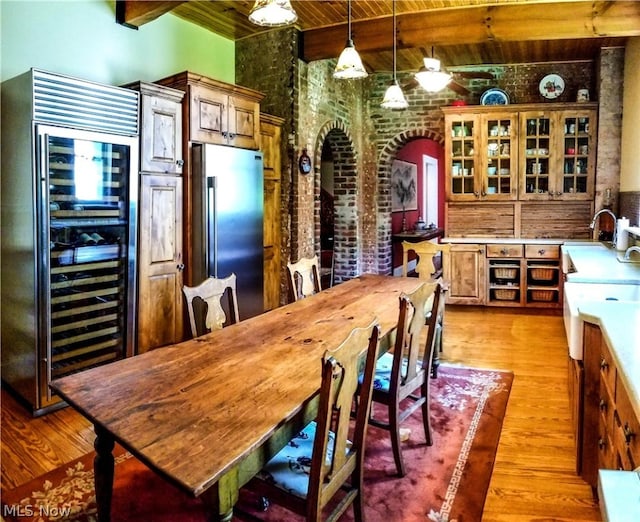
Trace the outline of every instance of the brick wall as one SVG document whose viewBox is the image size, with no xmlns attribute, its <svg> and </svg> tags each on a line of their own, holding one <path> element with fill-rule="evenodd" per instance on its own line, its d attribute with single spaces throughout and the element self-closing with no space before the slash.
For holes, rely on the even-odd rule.
<svg viewBox="0 0 640 522">
<path fill-rule="evenodd" d="M 376 74 L 362 80 L 336 81 L 332 76 L 335 60 L 305 63 L 295 57 L 299 36 L 294 29 L 283 29 L 239 41 L 236 47 L 236 83 L 267 93 L 262 110 L 286 118 L 287 153 L 286 178 L 283 182 L 283 223 L 288 227 L 283 236 L 283 262 L 319 252 L 320 161 L 323 144 L 329 139 L 337 168 L 335 180 L 338 193 L 336 219 L 336 281 L 365 272 L 392 273 L 390 179 L 391 163 L 399 149 L 412 140 L 423 137 L 443 143 L 444 119 L 440 107 L 461 98 L 448 88 L 436 94 L 430 94 L 418 87 L 404 88 L 410 107 L 405 111 L 393 111 L 380 108 L 379 104 L 391 79 L 390 74 Z M 459 68 L 463 71 L 480 70 L 492 72 L 496 80 L 459 80 L 472 92 L 463 99 L 470 105 L 479 104 L 480 95 L 489 87 L 500 87 L 508 93 L 512 103 L 544 102 L 538 91 L 539 82 L 546 74 L 557 73 L 565 79 L 565 91 L 557 101 L 574 101 L 578 88 L 589 87 L 592 100 L 597 100 L 597 92 L 607 92 L 607 100 L 600 116 L 605 126 L 599 137 L 604 143 L 598 150 L 598 157 L 609 158 L 605 167 L 598 166 L 597 187 L 613 187 L 620 174 L 614 163 L 619 153 L 619 138 L 613 130 L 620 107 L 618 82 L 622 73 L 620 61 L 625 52 L 621 49 L 604 50 L 599 63 L 580 62 Z M 313 173 L 305 177 L 296 170 L 297 159 L 303 148 L 313 158 Z M 412 73 L 398 73 L 400 85 L 412 82 Z M 597 67 L 604 72 L 596 75 Z"/>
</svg>

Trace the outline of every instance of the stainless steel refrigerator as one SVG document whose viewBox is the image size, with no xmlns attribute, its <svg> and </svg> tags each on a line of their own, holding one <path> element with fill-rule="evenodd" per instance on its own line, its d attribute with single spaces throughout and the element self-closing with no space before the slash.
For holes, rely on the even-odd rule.
<svg viewBox="0 0 640 522">
<path fill-rule="evenodd" d="M 235 272 L 237 278 L 237 294 L 240 319 L 246 319 L 264 312 L 263 292 L 263 155 L 259 151 L 209 144 L 192 144 L 193 205 L 193 285 L 201 283 L 208 276 L 223 278 Z"/>
<path fill-rule="evenodd" d="M 137 194 L 138 136 L 138 92 L 95 83 L 34 69 L 2 83 L 2 225 L 1 248 L 2 379 L 36 415 L 65 404 L 50 391 L 49 384 L 53 379 L 132 355 L 135 323 L 135 271 Z"/>
</svg>

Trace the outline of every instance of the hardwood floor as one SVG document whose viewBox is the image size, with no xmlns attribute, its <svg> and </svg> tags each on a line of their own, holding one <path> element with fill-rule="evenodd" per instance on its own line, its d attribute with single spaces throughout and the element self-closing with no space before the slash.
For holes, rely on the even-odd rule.
<svg viewBox="0 0 640 522">
<path fill-rule="evenodd" d="M 482 521 L 538 521 L 601 521 L 597 503 L 593 500 L 590 487 L 575 474 L 567 385 L 567 352 L 562 318 L 559 312 L 477 307 L 449 306 L 446 313 L 444 350 L 442 361 L 471 366 L 512 370 L 515 375 Z M 93 449 L 93 433 L 91 425 L 69 407 L 35 419 L 2 389 L 1 428 L 1 486 L 3 490 L 12 488 L 84 454 Z"/>
</svg>

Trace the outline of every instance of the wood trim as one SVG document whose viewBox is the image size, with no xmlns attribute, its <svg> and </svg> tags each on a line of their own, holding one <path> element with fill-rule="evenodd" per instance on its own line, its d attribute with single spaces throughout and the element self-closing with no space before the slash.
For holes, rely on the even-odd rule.
<svg viewBox="0 0 640 522">
<path fill-rule="evenodd" d="M 450 8 L 397 15 L 399 49 L 424 46 L 424 33 L 430 34 L 430 44 L 436 46 L 477 44 L 489 41 L 496 42 L 570 39 L 575 38 L 590 38 L 640 35 L 640 2 L 607 2 L 574 1 L 554 3 L 551 9 L 548 3 L 477 6 L 457 9 Z M 346 34 L 346 24 L 304 31 L 304 46 L 302 58 L 306 61 L 334 58 L 343 50 Z M 391 45 L 388 17 L 362 21 L 352 22 L 352 33 L 360 53 L 386 51 Z"/>
</svg>

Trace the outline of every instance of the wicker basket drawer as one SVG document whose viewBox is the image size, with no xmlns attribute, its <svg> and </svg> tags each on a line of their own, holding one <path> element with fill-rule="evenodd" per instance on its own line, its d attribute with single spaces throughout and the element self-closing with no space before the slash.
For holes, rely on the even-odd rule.
<svg viewBox="0 0 640 522">
<path fill-rule="evenodd" d="M 512 301 L 516 299 L 517 295 L 517 290 L 513 289 L 495 289 L 494 292 L 495 298 L 498 300 Z"/>
<path fill-rule="evenodd" d="M 551 281 L 554 279 L 554 275 L 557 270 L 553 268 L 549 267 L 537 267 L 535 268 L 530 268 L 530 272 L 531 278 L 537 281 Z"/>
<path fill-rule="evenodd" d="M 525 254 L 527 258 L 550 259 L 559 259 L 560 253 L 560 245 L 545 245 L 529 244 L 531 245 L 526 245 Z"/>
<path fill-rule="evenodd" d="M 492 267 L 494 272 L 494 276 L 499 279 L 507 279 L 511 280 L 516 278 L 518 274 L 518 269 L 511 267 Z"/>
<path fill-rule="evenodd" d="M 543 302 L 549 302 L 553 301 L 556 294 L 553 290 L 531 290 L 531 297 L 532 301 Z"/>
<path fill-rule="evenodd" d="M 519 244 L 515 245 L 511 244 L 489 244 L 486 251 L 487 253 L 487 257 L 495 258 L 500 257 L 500 258 L 509 257 L 507 258 L 516 257 L 523 257 L 523 245 Z"/>
</svg>

